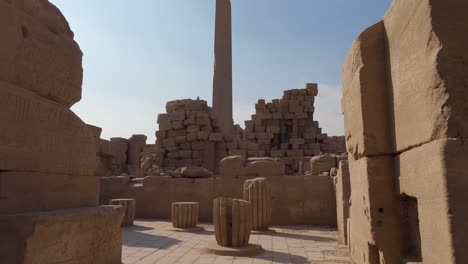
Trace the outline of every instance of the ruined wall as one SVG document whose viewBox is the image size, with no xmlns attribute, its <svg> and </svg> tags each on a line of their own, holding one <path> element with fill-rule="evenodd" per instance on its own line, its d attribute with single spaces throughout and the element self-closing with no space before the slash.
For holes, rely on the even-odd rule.
<svg viewBox="0 0 468 264">
<path fill-rule="evenodd" d="M 215 119 L 213 118 L 211 109 L 204 100 L 193 100 L 187 99 L 168 102 L 166 106 L 167 113 L 159 114 L 158 119 L 159 129 L 156 133 L 157 138 L 156 147 L 163 151 L 155 152 L 155 165 L 166 170 L 174 170 L 180 167 L 193 166 L 205 167 L 214 173 L 215 169 L 215 143 L 223 141 L 223 136 L 220 132 Z"/>
<path fill-rule="evenodd" d="M 468 255 L 462 246 L 468 242 L 465 236 L 459 235 L 468 233 L 468 215 L 463 208 L 468 193 L 459 186 L 467 186 L 468 181 L 461 164 L 468 156 L 464 142 L 467 130 L 467 113 L 466 100 L 468 96 L 467 68 L 468 52 L 464 47 L 468 42 L 465 32 L 468 20 L 461 10 L 467 10 L 468 3 L 463 1 L 424 0 L 415 2 L 411 1 L 395 0 L 382 21 L 363 32 L 353 44 L 345 63 L 343 75 L 343 108 L 345 116 L 345 130 L 351 180 L 350 235 L 351 254 L 354 260 L 363 263 L 398 263 L 407 261 L 430 263 L 464 263 L 468 261 Z"/>
<path fill-rule="evenodd" d="M 0 34 L 2 41 L 0 48 L 0 234 L 0 259 L 6 263 L 37 263 L 44 259 L 58 262 L 71 261 L 79 263 L 90 263 L 96 260 L 102 263 L 120 263 L 121 247 L 119 232 L 119 223 L 122 212 L 117 208 L 97 207 L 99 196 L 99 179 L 95 177 L 96 159 L 95 132 L 70 110 L 71 106 L 81 99 L 82 69 L 81 60 L 82 54 L 65 19 L 58 9 L 47 1 L 36 0 L 26 1 L 2 1 L 0 3 Z M 82 234 L 76 237 L 74 243 L 51 246 L 58 240 L 67 239 L 71 235 L 70 226 L 75 226 L 74 232 Z M 91 234 L 99 231 L 103 238 L 96 239 Z M 55 253 L 55 257 L 45 258 L 47 253 Z M 71 211 L 56 210 L 75 208 Z M 82 225 L 90 220 L 92 224 Z M 98 241 L 107 242 L 105 246 Z"/>
<path fill-rule="evenodd" d="M 164 171 L 173 171 L 180 167 L 191 166 L 201 166 L 215 173 L 219 173 L 219 162 L 224 158 L 230 156 L 243 156 L 244 158 L 267 157 L 281 158 L 286 163 L 286 173 L 291 174 L 305 172 L 301 164 L 308 163 L 311 157 L 324 153 L 333 153 L 338 154 L 346 152 L 344 137 L 329 137 L 323 133 L 317 121 L 313 121 L 314 99 L 318 92 L 318 84 L 307 84 L 307 88 L 285 91 L 282 99 L 277 99 L 267 103 L 263 100 L 259 100 L 255 107 L 256 111 L 251 120 L 245 121 L 245 131 L 236 125 L 232 134 L 221 134 L 211 109 L 205 101 L 187 99 L 168 102 L 166 108 L 167 113 L 159 114 L 158 119 L 159 129 L 156 133 L 157 139 L 155 147 L 146 153 L 148 159 L 153 159 L 154 170 L 147 171 L 146 175 L 159 175 Z"/>
<path fill-rule="evenodd" d="M 318 84 L 308 83 L 304 89 L 296 89 L 284 91 L 284 96 L 280 99 L 275 99 L 268 103 L 261 98 L 255 106 L 256 111 L 251 120 L 245 121 L 245 130 L 244 139 L 248 142 L 257 144 L 262 156 L 277 157 L 285 161 L 287 173 L 294 173 L 299 171 L 299 164 L 306 157 L 316 156 L 322 153 L 332 153 L 339 154 L 345 152 L 344 137 L 328 137 L 319 126 L 319 123 L 313 119 L 315 97 L 318 95 Z"/>
</svg>

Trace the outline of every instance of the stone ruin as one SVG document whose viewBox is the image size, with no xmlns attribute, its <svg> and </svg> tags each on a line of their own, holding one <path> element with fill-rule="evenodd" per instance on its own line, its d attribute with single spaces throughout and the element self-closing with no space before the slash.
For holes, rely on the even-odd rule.
<svg viewBox="0 0 468 264">
<path fill-rule="evenodd" d="M 120 222 L 122 218 L 122 211 L 119 207 L 99 206 L 99 178 L 94 175 L 97 163 L 94 132 L 69 108 L 81 100 L 82 72 L 82 53 L 67 22 L 59 10 L 47 1 L 31 0 L 27 1 L 0 1 L 0 34 L 2 41 L 0 49 L 0 258 L 2 263 L 103 263 L 116 264 L 121 263 L 121 251 Z"/>
<path fill-rule="evenodd" d="M 328 137 L 313 118 L 315 97 L 318 91 L 317 84 L 307 84 L 305 88 L 286 91 L 281 99 L 257 101 L 252 119 L 245 122 L 245 129 L 231 124 L 232 103 L 223 108 L 223 101 L 232 99 L 230 24 L 229 0 L 218 0 L 229 13 L 217 31 L 217 68 L 215 105 L 224 112 L 216 116 L 206 101 L 185 99 L 169 102 L 165 113 L 158 116 L 157 144 L 146 145 L 146 135 L 135 135 L 128 139 L 122 138 L 100 139 L 101 129 L 85 123 L 69 109 L 81 99 L 82 72 L 81 51 L 66 20 L 57 8 L 45 0 L 15 1 L 0 1 L 0 105 L 0 259 L 2 263 L 121 263 L 120 224 L 130 225 L 135 217 L 170 218 L 172 202 L 188 199 L 198 206 L 191 223 L 213 220 L 213 200 L 218 197 L 243 197 L 244 182 L 261 177 L 268 179 L 268 191 L 271 206 L 261 207 L 263 228 L 271 224 L 306 224 L 338 226 L 339 238 L 350 247 L 352 257 L 356 263 L 468 263 L 467 243 L 468 219 L 464 204 L 468 200 L 466 164 L 468 150 L 464 142 L 467 137 L 468 38 L 466 34 L 468 1 L 421 0 L 417 1 L 395 0 L 383 20 L 364 31 L 354 42 L 344 65 L 342 106 L 345 119 L 345 137 Z M 234 233 L 237 239 L 228 243 L 244 242 L 252 222 L 244 217 L 228 220 L 225 208 L 215 206 L 216 236 L 222 241 Z M 235 222 L 234 231 L 219 233 L 221 222 Z M 125 216 L 120 206 L 98 206 L 112 201 L 127 208 Z M 269 201 L 255 194 L 249 189 L 249 199 Z"/>
<path fill-rule="evenodd" d="M 256 111 L 251 120 L 245 121 L 245 130 L 235 125 L 233 134 L 225 134 L 221 132 L 218 123 L 206 101 L 199 99 L 195 100 L 187 99 L 168 102 L 166 106 L 166 113 L 158 114 L 158 121 L 159 129 L 156 133 L 156 144 L 147 146 L 142 156 L 141 167 L 149 176 L 173 175 L 176 170 L 185 167 L 202 167 L 214 173 L 219 173 L 221 160 L 230 156 L 240 156 L 245 159 L 263 157 L 271 157 L 280 159 L 285 163 L 286 174 L 291 174 L 308 171 L 310 161 L 313 156 L 317 156 L 323 153 L 340 154 L 346 152 L 344 141 L 344 137 L 330 137 L 322 131 L 317 121 L 313 121 L 314 99 L 318 92 L 318 84 L 307 84 L 307 88 L 285 91 L 283 98 L 267 103 L 262 99 L 255 105 Z"/>
<path fill-rule="evenodd" d="M 468 243 L 468 214 L 466 209 L 468 178 L 465 165 L 468 158 L 468 149 L 465 143 L 468 132 L 468 51 L 467 18 L 468 1 L 423 0 L 419 1 L 395 0 L 382 20 L 366 30 L 355 40 L 346 60 L 343 73 L 343 106 L 347 151 L 349 155 L 349 167 L 342 164 L 338 177 L 341 186 L 337 187 L 339 219 L 338 224 L 342 237 L 347 237 L 353 259 L 359 263 L 468 263 L 466 247 Z"/>
</svg>

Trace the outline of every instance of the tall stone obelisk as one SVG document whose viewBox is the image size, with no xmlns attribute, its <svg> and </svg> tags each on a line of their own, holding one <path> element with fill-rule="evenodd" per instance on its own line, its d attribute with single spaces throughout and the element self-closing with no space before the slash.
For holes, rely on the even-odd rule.
<svg viewBox="0 0 468 264">
<path fill-rule="evenodd" d="M 214 69 L 213 92 L 213 100 L 212 104 L 213 108 L 213 112 L 218 121 L 218 123 L 222 133 L 227 134 L 232 134 L 233 130 L 232 82 L 232 41 L 231 18 L 231 4 L 230 0 L 216 0 L 215 40 L 215 60 Z"/>
</svg>

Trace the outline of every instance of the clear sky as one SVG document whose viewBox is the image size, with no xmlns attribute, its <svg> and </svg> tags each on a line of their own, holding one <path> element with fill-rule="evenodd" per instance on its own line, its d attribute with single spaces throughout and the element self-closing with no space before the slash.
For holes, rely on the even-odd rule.
<svg viewBox="0 0 468 264">
<path fill-rule="evenodd" d="M 211 104 L 212 90 L 215 0 L 51 0 L 65 15 L 84 54 L 83 61 L 84 73 L 83 100 L 72 108 L 85 122 L 104 128 L 102 138 L 119 137 L 128 137 L 134 134 L 147 134 L 149 144 L 155 141 L 154 133 L 157 129 L 156 116 L 165 110 L 165 103 L 169 100 L 200 97 Z M 282 97 L 282 90 L 302 87 L 308 82 L 319 82 L 319 95 L 315 102 L 316 109 L 315 118 L 330 135 L 343 135 L 343 122 L 340 105 L 342 64 L 352 42 L 364 29 L 381 20 L 391 1 L 385 0 L 232 0 L 234 116 L 236 123 L 243 123 L 254 111 L 254 103 L 261 98 L 269 100 Z"/>
</svg>

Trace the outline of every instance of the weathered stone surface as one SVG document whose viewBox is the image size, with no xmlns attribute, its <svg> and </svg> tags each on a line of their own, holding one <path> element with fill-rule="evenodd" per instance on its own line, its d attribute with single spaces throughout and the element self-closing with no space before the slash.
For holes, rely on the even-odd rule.
<svg viewBox="0 0 468 264">
<path fill-rule="evenodd" d="M 180 173 L 181 173 L 183 177 L 192 178 L 206 178 L 213 177 L 213 173 L 206 169 L 202 167 L 195 167 L 191 166 L 189 167 L 184 167 L 180 169 Z"/>
<path fill-rule="evenodd" d="M 257 179 L 248 180 L 244 182 L 243 193 L 243 200 L 249 201 L 250 205 L 252 220 L 252 230 L 259 231 L 264 231 L 268 230 L 271 224 L 271 203 L 272 199 L 271 194 L 271 188 L 266 178 L 255 178 Z"/>
<path fill-rule="evenodd" d="M 94 206 L 98 204 L 99 196 L 99 181 L 98 177 L 92 176 L 84 176 L 30 172 L 0 172 L 0 214 L 13 214 L 31 211 L 45 211 L 81 207 Z"/>
<path fill-rule="evenodd" d="M 144 171 L 140 170 L 140 162 L 141 158 L 140 155 L 145 147 L 147 138 L 145 135 L 132 135 L 128 142 L 127 158 L 127 162 L 129 173 L 138 177 L 142 176 L 144 175 L 142 175 Z"/>
<path fill-rule="evenodd" d="M 81 99 L 82 71 L 81 61 L 82 53 L 78 45 L 74 40 L 74 35 L 65 19 L 59 10 L 47 1 L 33 0 L 35 1 L 0 1 L 0 35 L 2 39 L 2 45 L 0 49 L 0 80 L 13 84 L 36 93 L 43 97 L 54 101 L 66 107 L 70 107 Z"/>
<path fill-rule="evenodd" d="M 213 211 L 213 218 L 216 240 L 219 246 L 228 247 L 241 247 L 249 245 L 251 225 L 251 211 L 249 202 L 243 200 L 221 197 L 214 200 Z"/>
<path fill-rule="evenodd" d="M 337 172 L 336 179 L 335 187 L 337 208 L 337 224 L 339 237 L 342 243 L 349 245 L 348 240 L 348 226 L 350 199 L 351 192 L 350 179 L 349 167 L 347 161 L 341 161 Z"/>
<path fill-rule="evenodd" d="M 324 155 L 316 156 L 311 158 L 310 161 L 310 174 L 314 175 L 318 175 L 325 172 L 325 173 L 329 173 L 332 168 L 337 168 L 336 157 L 335 155 L 326 154 Z"/>
<path fill-rule="evenodd" d="M 244 157 L 240 156 L 230 156 L 225 158 L 220 161 L 220 173 L 221 175 L 225 175 L 227 177 L 235 177 L 239 176 L 243 174 L 243 170 L 246 160 Z"/>
<path fill-rule="evenodd" d="M 468 263 L 468 254 L 466 250 L 468 239 L 464 234 L 468 234 L 468 214 L 466 210 L 466 202 L 468 198 L 468 193 L 464 188 L 468 183 L 468 179 L 466 171 L 466 162 L 468 158 L 468 148 L 463 139 L 444 139 L 430 142 L 396 156 L 396 164 L 399 169 L 396 175 L 400 188 L 400 194 L 407 197 L 416 198 L 419 226 L 420 241 L 407 241 L 415 237 L 405 237 L 403 246 L 405 257 L 410 257 L 414 254 L 411 250 L 412 242 L 418 242 L 421 250 L 420 254 L 425 263 Z M 417 230 L 409 228 L 401 230 L 406 235 Z"/>
<path fill-rule="evenodd" d="M 110 205 L 120 206 L 122 207 L 123 215 L 121 226 L 133 226 L 135 216 L 136 208 L 136 200 L 134 199 L 114 199 L 110 200 Z"/>
<path fill-rule="evenodd" d="M 35 264 L 66 263 L 87 264 L 91 263 L 114 264 L 121 264 L 122 243 L 120 231 L 120 224 L 122 217 L 122 209 L 113 207 L 101 206 L 57 211 L 28 213 L 12 215 L 0 215 L 0 254 L 3 263 L 14 264 Z"/>
<path fill-rule="evenodd" d="M 245 167 L 243 170 L 243 176 L 249 176 L 260 177 L 285 175 L 285 168 L 284 161 L 280 159 L 264 158 L 249 158 L 246 162 Z"/>
<path fill-rule="evenodd" d="M 395 0 L 385 16 L 384 21 L 388 48 L 387 69 L 389 76 L 389 87 L 393 101 L 396 151 L 400 152 L 410 147 L 437 139 L 455 137 L 468 137 L 468 107 L 466 103 L 468 96 L 468 50 L 464 47 L 468 46 L 468 37 L 465 33 L 468 17 L 459 10 L 468 10 L 468 1 L 421 0 L 417 2 L 411 1 Z"/>
<path fill-rule="evenodd" d="M 385 30 L 383 22 L 379 22 L 362 33 L 354 42 L 352 47 L 347 56 L 343 69 L 343 95 L 342 104 L 345 115 L 345 131 L 347 151 L 351 155 L 356 159 L 361 156 L 378 155 L 392 153 L 391 129 L 389 101 L 389 90 L 387 86 L 387 76 L 385 60 L 386 53 L 385 46 Z"/>
<path fill-rule="evenodd" d="M 41 97 L 29 90 L 0 81 L 0 170 L 15 171 L 26 171 L 83 175 L 94 175 L 97 160 L 95 139 L 87 125 L 69 109 L 59 104 Z"/>
<path fill-rule="evenodd" d="M 172 205 L 171 215 L 172 223 L 174 228 L 182 228 L 180 229 L 194 228 L 198 225 L 198 207 L 199 207 L 197 202 L 173 202 Z"/>
<path fill-rule="evenodd" d="M 378 157 L 363 158 L 349 163 L 349 167 L 351 178 L 350 237 L 351 255 L 354 260 L 364 260 L 360 263 L 379 263 L 372 260 L 375 257 L 380 258 L 380 263 L 399 263 L 401 259 L 400 247 L 401 243 L 400 232 L 400 221 L 398 211 L 400 206 L 393 182 L 394 169 L 392 156 L 382 156 Z"/>
</svg>

